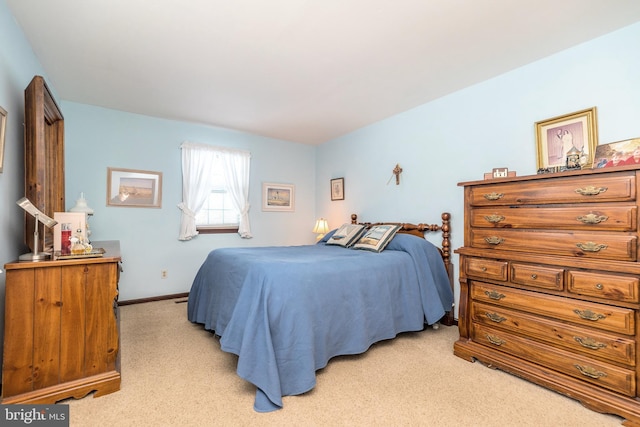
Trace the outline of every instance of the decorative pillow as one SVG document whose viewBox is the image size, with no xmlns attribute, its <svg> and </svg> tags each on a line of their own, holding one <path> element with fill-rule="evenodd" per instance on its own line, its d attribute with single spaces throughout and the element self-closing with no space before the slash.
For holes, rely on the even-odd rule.
<svg viewBox="0 0 640 427">
<path fill-rule="evenodd" d="M 358 241 L 353 247 L 355 249 L 362 249 L 377 252 L 381 252 L 387 245 L 395 235 L 400 228 L 400 225 L 379 225 L 375 226 L 372 226 Z"/>
<path fill-rule="evenodd" d="M 326 243 L 333 235 L 337 230 L 338 229 L 333 229 L 324 235 L 317 243 Z"/>
<path fill-rule="evenodd" d="M 348 247 L 358 240 L 362 233 L 365 229 L 363 225 L 355 224 L 347 224 L 345 223 L 329 238 L 326 244 L 335 245 L 339 245 L 344 247 Z"/>
</svg>

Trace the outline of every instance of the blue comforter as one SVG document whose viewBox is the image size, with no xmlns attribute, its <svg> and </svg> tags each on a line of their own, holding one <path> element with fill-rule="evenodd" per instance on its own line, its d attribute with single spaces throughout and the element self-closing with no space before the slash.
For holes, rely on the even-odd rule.
<svg viewBox="0 0 640 427">
<path fill-rule="evenodd" d="M 229 248 L 212 250 L 199 270 L 193 282 L 188 301 L 188 319 L 218 333 L 222 350 L 238 355 L 237 374 L 257 387 L 254 409 L 260 413 L 282 408 L 282 396 L 302 394 L 315 387 L 317 370 L 326 366 L 333 356 L 363 353 L 375 342 L 395 337 L 398 333 L 423 329 L 425 323 L 434 324 L 452 309 L 453 297 L 447 273 L 438 250 L 426 240 L 411 235 L 397 234 L 382 253 L 350 249 L 322 243 L 316 245 L 257 248 Z"/>
</svg>

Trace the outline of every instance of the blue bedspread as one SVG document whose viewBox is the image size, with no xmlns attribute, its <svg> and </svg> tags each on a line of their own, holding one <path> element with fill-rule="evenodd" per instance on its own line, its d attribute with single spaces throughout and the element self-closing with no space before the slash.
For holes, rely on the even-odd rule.
<svg viewBox="0 0 640 427">
<path fill-rule="evenodd" d="M 316 245 L 260 248 L 229 248 L 212 250 L 193 281 L 188 302 L 188 319 L 218 333 L 222 350 L 238 355 L 237 374 L 257 387 L 254 409 L 260 413 L 282 408 L 282 396 L 302 394 L 316 385 L 315 373 L 334 356 L 363 353 L 375 342 L 395 337 L 400 332 L 422 330 L 425 323 L 435 323 L 452 308 L 453 296 L 441 256 L 434 245 L 418 237 L 398 233 L 381 254 L 320 243 Z"/>
</svg>

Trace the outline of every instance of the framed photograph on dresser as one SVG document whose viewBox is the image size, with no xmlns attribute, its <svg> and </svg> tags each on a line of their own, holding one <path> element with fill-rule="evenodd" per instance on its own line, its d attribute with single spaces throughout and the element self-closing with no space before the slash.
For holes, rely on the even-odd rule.
<svg viewBox="0 0 640 427">
<path fill-rule="evenodd" d="M 587 109 L 541 121 L 535 123 L 537 158 L 537 170 L 545 169 L 562 168 L 567 167 L 567 156 L 575 152 L 580 158 L 580 164 L 582 168 L 592 168 L 596 148 L 598 144 L 596 114 L 596 107 Z"/>
<path fill-rule="evenodd" d="M 607 144 L 597 145 L 594 163 L 594 168 L 604 168 L 629 165 L 640 166 L 640 138 L 625 140 Z"/>
</svg>

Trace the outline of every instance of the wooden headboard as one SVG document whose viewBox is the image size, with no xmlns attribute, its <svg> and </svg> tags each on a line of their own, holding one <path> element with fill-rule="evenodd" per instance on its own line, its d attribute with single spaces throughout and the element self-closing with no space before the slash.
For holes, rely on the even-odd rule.
<svg viewBox="0 0 640 427">
<path fill-rule="evenodd" d="M 451 227 L 450 222 L 451 214 L 446 212 L 441 214 L 442 224 L 430 224 L 422 223 L 418 224 L 394 222 L 385 222 L 369 223 L 371 222 L 358 223 L 357 214 L 351 214 L 351 224 L 361 224 L 368 228 L 377 225 L 389 224 L 402 226 L 397 232 L 415 235 L 424 239 L 426 232 L 436 232 L 440 231 L 442 234 L 442 243 L 439 249 L 443 259 L 449 278 L 451 288 L 454 292 L 454 284 L 453 265 L 451 261 L 451 243 L 450 239 Z M 450 326 L 455 324 L 454 313 L 454 307 L 450 310 L 441 321 L 441 323 Z"/>
</svg>

